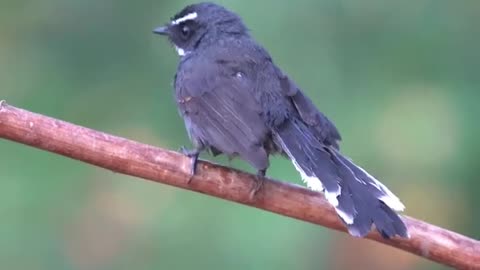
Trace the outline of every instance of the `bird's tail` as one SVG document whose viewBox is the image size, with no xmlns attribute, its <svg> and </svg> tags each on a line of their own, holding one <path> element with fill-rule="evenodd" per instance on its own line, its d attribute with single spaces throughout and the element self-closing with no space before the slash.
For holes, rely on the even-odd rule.
<svg viewBox="0 0 480 270">
<path fill-rule="evenodd" d="M 274 138 L 291 160 L 309 187 L 315 190 L 324 191 L 326 198 L 335 208 L 337 213 L 347 226 L 350 234 L 361 238 L 370 232 L 373 223 L 383 237 L 390 238 L 396 235 L 403 237 L 409 237 L 405 224 L 395 211 L 402 211 L 405 207 L 400 201 L 388 188 L 350 160 L 339 153 L 337 149 L 325 145 L 318 141 L 306 125 L 299 121 L 287 121 L 274 131 Z"/>
</svg>

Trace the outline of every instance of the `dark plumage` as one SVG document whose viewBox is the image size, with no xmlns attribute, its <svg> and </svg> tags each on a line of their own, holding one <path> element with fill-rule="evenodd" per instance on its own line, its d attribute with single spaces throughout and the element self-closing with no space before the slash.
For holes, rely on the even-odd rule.
<svg viewBox="0 0 480 270">
<path fill-rule="evenodd" d="M 171 22 L 153 31 L 159 34 L 166 35 L 176 48 L 181 57 L 175 78 L 175 95 L 180 114 L 184 118 L 187 130 L 195 149 L 186 152 L 195 162 L 200 151 L 209 150 L 215 155 L 223 153 L 229 156 L 238 156 L 247 161 L 263 176 L 269 166 L 269 154 L 282 154 L 289 157 L 308 185 L 315 190 L 324 191 L 327 199 L 332 204 L 352 235 L 365 237 L 373 223 L 385 238 L 396 236 L 407 237 L 408 233 L 405 225 L 396 212 L 404 209 L 399 199 L 377 180 L 340 153 L 338 143 L 341 138 L 334 124 L 318 110 L 312 102 L 273 62 L 268 52 L 253 39 L 240 18 L 234 13 L 218 5 L 210 3 L 200 3 L 188 6 L 172 18 Z"/>
</svg>

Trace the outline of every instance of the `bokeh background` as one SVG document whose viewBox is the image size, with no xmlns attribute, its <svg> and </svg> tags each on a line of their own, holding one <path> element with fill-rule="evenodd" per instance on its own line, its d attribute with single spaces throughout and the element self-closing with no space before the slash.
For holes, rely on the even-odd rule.
<svg viewBox="0 0 480 270">
<path fill-rule="evenodd" d="M 275 60 L 337 125 L 343 136 L 342 150 L 388 185 L 407 205 L 407 214 L 478 239 L 480 235 L 480 182 L 478 178 L 480 147 L 480 51 L 480 2 L 435 0 L 403 1 L 366 0 L 278 1 L 225 1 L 218 1 L 241 15 L 256 37 L 270 52 Z M 439 265 L 370 241 L 357 239 L 317 226 L 198 194 L 131 178 L 11 142 L 0 139 L 0 269 L 363 269 L 446 269 Z M 182 121 L 177 113 L 172 96 L 172 80 L 178 57 L 166 40 L 150 33 L 154 27 L 164 23 L 188 2 L 161 0 L 130 1 L 124 0 L 1 0 L 0 5 L 0 98 L 16 106 L 153 145 L 174 149 L 189 144 Z M 300 183 L 298 174 L 286 159 L 274 158 L 269 173 L 271 177 Z M 234 160 L 230 165 L 252 171 L 244 162 Z M 214 161 L 230 164 L 221 158 Z"/>
</svg>

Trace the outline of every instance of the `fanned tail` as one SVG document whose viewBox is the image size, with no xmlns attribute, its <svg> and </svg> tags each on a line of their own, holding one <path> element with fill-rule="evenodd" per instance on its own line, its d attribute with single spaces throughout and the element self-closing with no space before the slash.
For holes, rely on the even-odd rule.
<svg viewBox="0 0 480 270">
<path fill-rule="evenodd" d="M 295 167 L 309 187 L 315 190 L 324 192 L 327 199 L 335 208 L 337 213 L 346 225 L 351 235 L 362 237 L 369 233 L 373 223 L 383 237 L 390 238 L 396 235 L 403 237 L 409 237 L 406 225 L 395 211 L 404 211 L 404 206 L 401 202 L 389 189 L 360 167 L 356 165 L 349 159 L 345 157 L 334 148 L 323 144 L 317 140 L 307 126 L 300 121 L 286 121 L 274 131 L 274 138 L 276 142 L 290 158 Z"/>
</svg>

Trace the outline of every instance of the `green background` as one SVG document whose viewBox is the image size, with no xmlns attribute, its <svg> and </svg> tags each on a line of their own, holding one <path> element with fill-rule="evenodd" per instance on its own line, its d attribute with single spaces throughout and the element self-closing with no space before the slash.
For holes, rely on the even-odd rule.
<svg viewBox="0 0 480 270">
<path fill-rule="evenodd" d="M 480 235 L 479 189 L 480 116 L 480 1 L 403 1 L 379 0 L 229 1 L 220 2 L 241 15 L 253 34 L 270 52 L 276 61 L 336 124 L 343 136 L 342 150 L 392 189 L 406 205 L 406 214 L 478 239 Z M 0 140 L 0 269 L 353 269 L 445 269 L 439 265 L 370 241 L 358 239 L 317 226 L 206 196 L 124 176 L 12 142 Z M 178 58 L 166 40 L 152 34 L 153 28 L 164 23 L 187 3 L 183 1 L 71 0 L 1 0 L 0 5 L 0 97 L 13 105 L 99 130 L 174 150 L 189 143 L 172 97 L 172 81 Z M 269 173 L 271 177 L 300 183 L 299 176 L 288 161 L 274 157 Z M 233 161 L 232 166 L 252 171 L 243 161 Z M 226 165 L 226 159 L 216 159 Z"/>
</svg>

